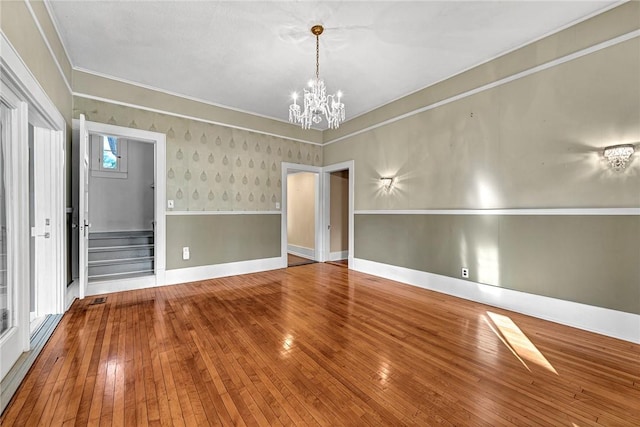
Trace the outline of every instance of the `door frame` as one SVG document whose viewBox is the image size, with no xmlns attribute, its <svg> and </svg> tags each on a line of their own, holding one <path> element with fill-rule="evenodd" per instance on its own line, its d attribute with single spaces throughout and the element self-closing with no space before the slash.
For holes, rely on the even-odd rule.
<svg viewBox="0 0 640 427">
<path fill-rule="evenodd" d="M 322 215 L 322 185 L 321 181 L 322 171 L 321 167 L 283 162 L 281 166 L 282 171 L 281 186 L 282 190 L 281 213 L 281 261 L 283 268 L 287 267 L 288 239 L 287 225 L 288 219 L 288 215 L 287 211 L 288 205 L 287 195 L 288 187 L 288 182 L 287 177 L 292 174 L 303 172 L 316 174 L 314 188 L 315 186 L 315 215 L 314 238 L 314 261 L 324 262 L 323 255 L 324 251 L 323 247 L 322 230 L 324 226 Z"/>
<path fill-rule="evenodd" d="M 281 217 L 281 268 L 287 268 L 287 248 L 288 244 L 287 227 L 287 177 L 290 173 L 301 172 L 317 173 L 319 177 L 316 196 L 316 209 L 315 260 L 321 262 L 328 261 L 330 256 L 330 173 L 345 170 L 349 170 L 349 178 L 348 247 L 348 259 L 349 269 L 353 264 L 354 252 L 354 200 L 355 178 L 355 164 L 354 160 L 350 160 L 322 167 L 284 162 L 281 165 L 282 176 Z"/>
<path fill-rule="evenodd" d="M 347 170 L 349 174 L 348 191 L 348 264 L 350 269 L 353 264 L 354 254 L 354 200 L 355 178 L 355 164 L 354 160 L 349 160 L 344 162 L 328 165 L 322 168 L 322 184 L 324 189 L 323 194 L 323 211 L 322 215 L 324 219 L 325 224 L 330 225 L 330 173 Z M 323 256 L 324 261 L 330 261 L 330 231 L 329 227 L 324 227 L 323 241 L 323 246 L 325 249 Z"/>
<path fill-rule="evenodd" d="M 13 194 L 11 209 L 12 233 L 7 245 L 12 249 L 11 264 L 13 279 L 17 283 L 15 308 L 16 334 L 21 352 L 30 351 L 30 253 L 29 210 L 29 181 L 28 128 L 29 124 L 55 131 L 60 141 L 65 141 L 67 125 L 66 120 L 45 92 L 4 34 L 0 30 L 0 84 L 2 88 L 2 97 L 6 100 L 11 94 L 14 98 L 13 106 L 17 128 L 12 130 L 15 139 L 8 160 L 11 168 L 10 177 Z M 55 287 L 55 311 L 62 314 L 66 308 L 64 303 L 67 290 L 65 281 L 57 281 L 51 285 Z M 67 253 L 65 235 L 61 234 L 55 246 L 61 253 L 57 254 L 62 266 L 66 266 Z M 66 199 L 66 186 L 62 185 L 57 194 L 63 207 Z M 62 159 L 65 159 L 63 143 Z M 7 402 L 0 402 L 1 407 Z"/>
<path fill-rule="evenodd" d="M 88 295 L 157 286 L 163 286 L 166 282 L 166 214 L 165 210 L 166 202 L 166 135 L 162 133 L 84 120 L 85 130 L 89 135 L 93 133 L 105 134 L 147 143 L 152 143 L 154 147 L 154 218 L 155 222 L 154 239 L 154 268 L 155 272 L 153 276 L 105 281 L 98 282 L 94 285 L 85 287 L 78 290 L 81 299 Z M 73 122 L 74 136 L 80 125 L 80 120 L 74 118 Z M 83 159 L 79 159 L 80 163 L 78 167 L 82 166 Z M 80 272 L 84 266 L 79 265 Z"/>
</svg>

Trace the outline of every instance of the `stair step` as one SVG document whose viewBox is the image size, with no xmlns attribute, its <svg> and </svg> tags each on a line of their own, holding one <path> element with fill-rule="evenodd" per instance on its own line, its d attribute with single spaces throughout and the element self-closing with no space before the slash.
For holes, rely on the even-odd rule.
<svg viewBox="0 0 640 427">
<path fill-rule="evenodd" d="M 120 258 L 113 259 L 97 260 L 88 262 L 89 267 L 96 266 L 109 265 L 130 264 L 143 262 L 148 261 L 153 261 L 155 257 L 149 256 L 147 257 Z"/>
<path fill-rule="evenodd" d="M 107 260 L 90 262 L 88 266 L 88 276 L 92 277 L 109 274 L 122 273 L 131 273 L 143 271 L 154 271 L 154 261 L 152 257 L 146 257 L 144 258 L 139 258 L 120 260 Z"/>
<path fill-rule="evenodd" d="M 89 243 L 89 248 L 96 248 L 100 247 L 102 248 L 112 246 L 125 246 L 148 245 L 153 244 L 153 236 L 144 236 L 118 237 L 112 236 L 110 237 L 98 237 L 90 238 Z"/>
<path fill-rule="evenodd" d="M 139 277 L 153 275 L 155 270 L 143 270 L 145 271 L 127 272 L 117 273 L 105 274 L 89 276 L 88 277 L 89 282 L 93 282 L 111 280 Z"/>
<path fill-rule="evenodd" d="M 113 246 L 97 247 L 93 247 L 89 248 L 89 252 L 113 251 L 121 250 L 134 249 L 152 248 L 155 246 L 152 244 L 142 244 L 140 245 L 131 245 Z"/>
<path fill-rule="evenodd" d="M 146 237 L 150 236 L 153 237 L 155 231 L 151 230 L 134 230 L 132 231 L 128 231 L 106 232 L 90 232 L 89 239 L 107 239 L 111 238 L 134 237 Z"/>
<path fill-rule="evenodd" d="M 146 245 L 116 246 L 99 247 L 89 248 L 89 252 L 88 256 L 89 262 L 96 261 L 114 259 L 124 259 L 135 258 L 154 257 L 154 245 L 150 244 Z"/>
<path fill-rule="evenodd" d="M 154 244 L 154 234 L 153 230 L 133 230 L 131 231 L 97 232 L 90 232 L 89 239 L 89 248 L 108 247 L 113 247 Z"/>
</svg>

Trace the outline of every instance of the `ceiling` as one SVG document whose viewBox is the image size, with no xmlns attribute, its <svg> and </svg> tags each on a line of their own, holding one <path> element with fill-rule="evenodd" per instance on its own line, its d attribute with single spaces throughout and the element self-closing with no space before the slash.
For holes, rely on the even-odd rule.
<svg viewBox="0 0 640 427">
<path fill-rule="evenodd" d="M 611 6 L 620 1 L 415 1 L 411 2 L 351 1 L 316 2 L 178 1 L 49 1 L 50 10 L 74 68 L 106 75 L 219 105 L 281 120 L 287 120 L 291 93 L 302 89 L 315 72 L 315 39 L 308 29 L 318 22 L 327 28 L 320 38 L 320 77 L 324 79 L 330 93 L 343 91 L 347 120 L 521 46 Z"/>
</svg>

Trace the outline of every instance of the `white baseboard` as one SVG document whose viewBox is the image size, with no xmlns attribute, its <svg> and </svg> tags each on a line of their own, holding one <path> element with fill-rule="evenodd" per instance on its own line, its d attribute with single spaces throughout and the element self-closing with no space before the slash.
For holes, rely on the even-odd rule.
<svg viewBox="0 0 640 427">
<path fill-rule="evenodd" d="M 349 267 L 354 270 L 473 301 L 510 310 L 546 320 L 620 339 L 640 344 L 640 315 L 532 294 L 435 274 L 361 259 L 354 258 Z"/>
<path fill-rule="evenodd" d="M 329 261 L 336 261 L 348 259 L 348 257 L 349 253 L 347 249 L 346 251 L 332 252 L 330 252 L 329 257 Z"/>
<path fill-rule="evenodd" d="M 302 247 L 297 245 L 287 244 L 287 252 L 300 257 L 306 258 L 311 260 L 315 260 L 315 250 L 312 248 Z"/>
<path fill-rule="evenodd" d="M 169 285 L 230 276 L 235 275 L 246 274 L 283 268 L 287 267 L 283 264 L 281 256 L 280 257 L 270 258 L 211 265 L 178 269 L 168 270 L 165 273 L 166 284 Z"/>
<path fill-rule="evenodd" d="M 114 280 L 93 282 L 94 283 L 88 283 L 85 295 L 88 296 L 133 290 L 156 287 L 165 285 L 159 280 L 157 280 L 157 276 L 145 276 L 139 277 Z"/>
<path fill-rule="evenodd" d="M 156 276 L 149 276 L 91 283 L 87 286 L 86 296 L 163 286 L 236 275 L 246 274 L 277 269 L 287 267 L 283 264 L 281 256 L 276 258 L 272 258 L 252 260 L 185 268 L 162 271 L 156 271 Z"/>
</svg>

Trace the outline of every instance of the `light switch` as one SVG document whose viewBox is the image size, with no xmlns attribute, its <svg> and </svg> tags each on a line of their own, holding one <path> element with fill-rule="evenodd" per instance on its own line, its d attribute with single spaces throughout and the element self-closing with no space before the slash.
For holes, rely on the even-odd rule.
<svg viewBox="0 0 640 427">
<path fill-rule="evenodd" d="M 275 208 L 278 209 L 280 209 L 280 202 L 276 202 L 275 204 Z"/>
<path fill-rule="evenodd" d="M 167 200 L 167 208 L 169 209 L 173 209 L 174 207 L 174 200 Z"/>
</svg>

